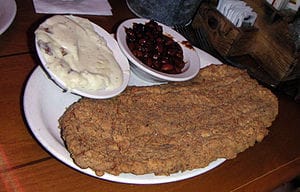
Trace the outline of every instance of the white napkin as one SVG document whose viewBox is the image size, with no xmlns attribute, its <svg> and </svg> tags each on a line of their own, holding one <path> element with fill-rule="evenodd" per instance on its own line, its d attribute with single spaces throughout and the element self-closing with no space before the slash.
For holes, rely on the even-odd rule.
<svg viewBox="0 0 300 192">
<path fill-rule="evenodd" d="M 111 7 L 108 1 L 106 0 L 33 0 L 34 5 L 36 13 L 58 14 L 76 14 L 95 15 L 112 15 Z"/>
</svg>

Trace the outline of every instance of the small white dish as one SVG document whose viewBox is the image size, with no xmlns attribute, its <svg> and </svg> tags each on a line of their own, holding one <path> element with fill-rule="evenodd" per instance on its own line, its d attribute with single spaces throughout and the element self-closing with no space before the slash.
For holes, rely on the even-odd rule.
<svg viewBox="0 0 300 192">
<path fill-rule="evenodd" d="M 49 78 L 52 80 L 60 87 L 64 90 L 69 91 L 72 93 L 82 96 L 95 99 L 104 99 L 113 97 L 119 94 L 126 89 L 130 76 L 130 69 L 128 60 L 124 55 L 120 49 L 116 40 L 105 30 L 99 26 L 94 23 L 91 22 L 92 26 L 93 25 L 94 29 L 100 36 L 104 38 L 106 42 L 108 47 L 109 47 L 113 54 L 122 71 L 123 79 L 121 86 L 113 90 L 108 90 L 102 89 L 93 91 L 89 91 L 78 89 L 76 89 L 68 90 L 65 83 L 54 73 L 49 69 L 41 51 L 40 47 L 39 47 L 37 38 L 35 38 L 35 44 L 36 50 L 44 70 L 48 73 Z"/>
<path fill-rule="evenodd" d="M 117 30 L 116 34 L 118 43 L 121 49 L 126 56 L 129 60 L 131 65 L 131 69 L 136 75 L 145 80 L 153 83 L 157 82 L 178 81 L 186 81 L 191 79 L 197 75 L 199 71 L 200 67 L 199 63 L 199 58 L 195 49 L 191 46 L 187 46 L 186 44 L 188 41 L 181 35 L 169 27 L 161 23 L 157 22 L 163 29 L 163 34 L 173 38 L 173 40 L 177 42 L 181 47 L 183 51 L 185 66 L 182 70 L 184 72 L 177 74 L 169 74 L 158 71 L 142 63 L 139 59 L 134 56 L 128 47 L 126 40 L 126 35 L 125 28 L 132 28 L 133 23 L 140 23 L 144 24 L 150 21 L 149 19 L 138 18 L 136 19 L 131 19 L 127 20 L 120 24 Z"/>
<path fill-rule="evenodd" d="M 15 0 L 0 0 L 0 35 L 5 32 L 12 23 L 15 17 L 17 10 L 17 6 Z"/>
</svg>

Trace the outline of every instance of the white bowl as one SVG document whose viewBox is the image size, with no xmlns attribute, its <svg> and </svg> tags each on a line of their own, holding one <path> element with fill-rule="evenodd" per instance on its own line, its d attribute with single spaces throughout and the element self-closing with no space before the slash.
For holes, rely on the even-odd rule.
<svg viewBox="0 0 300 192">
<path fill-rule="evenodd" d="M 128 60 L 124 55 L 120 49 L 116 40 L 105 30 L 99 26 L 94 23 L 90 22 L 93 26 L 96 33 L 97 33 L 104 38 L 108 46 L 112 52 L 114 57 L 122 70 L 123 80 L 122 84 L 118 88 L 111 90 L 99 89 L 101 90 L 89 91 L 85 90 L 77 89 L 68 90 L 65 83 L 54 73 L 47 67 L 47 63 L 44 58 L 40 48 L 38 44 L 38 41 L 36 37 L 35 40 L 35 45 L 37 53 L 42 64 L 43 68 L 48 74 L 50 79 L 54 81 L 57 85 L 61 87 L 62 89 L 70 91 L 72 93 L 82 96 L 90 98 L 99 99 L 104 99 L 113 97 L 119 94 L 123 91 L 124 91 L 128 84 L 130 75 L 130 68 Z"/>
<path fill-rule="evenodd" d="M 126 35 L 125 28 L 132 28 L 133 23 L 140 23 L 144 24 L 150 21 L 149 19 L 138 18 L 132 19 L 127 20 L 120 24 L 117 30 L 117 35 L 116 33 L 118 43 L 121 49 L 126 56 L 129 60 L 131 65 L 131 70 L 139 77 L 145 80 L 152 82 L 156 82 L 179 81 L 186 81 L 191 79 L 197 75 L 199 71 L 200 67 L 200 63 L 198 55 L 195 49 L 191 46 L 186 45 L 187 40 L 181 35 L 169 27 L 158 22 L 157 22 L 163 29 L 163 34 L 172 37 L 174 41 L 176 41 L 181 47 L 183 51 L 184 62 L 186 63 L 184 68 L 183 68 L 181 73 L 177 74 L 169 74 L 158 71 L 150 67 L 143 63 L 137 58 L 134 56 L 128 47 L 126 40 Z"/>
</svg>

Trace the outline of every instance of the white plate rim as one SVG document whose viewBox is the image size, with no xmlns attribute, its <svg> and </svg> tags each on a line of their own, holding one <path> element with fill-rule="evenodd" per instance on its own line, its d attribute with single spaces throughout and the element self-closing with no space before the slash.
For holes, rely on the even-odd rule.
<svg viewBox="0 0 300 192">
<path fill-rule="evenodd" d="M 141 23 L 143 24 L 150 21 L 149 19 L 141 18 L 135 18 L 129 19 L 124 21 L 118 26 L 116 35 L 117 41 L 121 50 L 132 63 L 137 67 L 157 78 L 168 81 L 186 81 L 196 76 L 199 70 L 199 59 L 196 50 L 183 44 L 183 42 L 188 42 L 187 39 L 177 32 L 170 27 L 156 21 L 160 25 L 162 26 L 164 34 L 172 37 L 174 41 L 175 41 L 182 47 L 184 55 L 184 59 L 187 63 L 184 69 L 185 71 L 179 74 L 168 74 L 157 71 L 148 66 L 144 64 L 132 54 L 127 45 L 126 40 L 126 35 L 124 27 L 132 27 L 133 23 Z"/>
<path fill-rule="evenodd" d="M 52 117 L 48 119 L 43 118 L 43 114 L 47 112 L 47 107 L 51 109 L 56 108 L 55 102 L 48 101 L 52 103 L 48 106 L 42 104 L 46 101 L 43 94 L 48 94 L 54 91 L 56 96 L 47 98 L 56 99 L 62 105 L 59 112 L 58 117 L 61 116 L 65 108 L 80 98 L 79 96 L 69 93 L 64 92 L 57 86 L 53 82 L 49 80 L 39 65 L 30 76 L 26 84 L 23 97 L 23 106 L 25 117 L 29 126 L 29 128 L 40 144 L 50 153 L 59 160 L 65 164 L 78 171 L 91 176 L 102 179 L 115 182 L 131 184 L 157 184 L 173 182 L 190 178 L 204 173 L 222 164 L 225 160 L 224 158 L 220 158 L 210 163 L 207 167 L 186 172 L 173 174 L 170 176 L 155 176 L 152 174 L 141 175 L 123 174 L 116 176 L 109 174 L 105 174 L 99 178 L 91 169 L 82 169 L 75 164 L 71 158 L 69 153 L 65 147 L 62 139 L 57 135 L 60 135 L 58 127 L 58 122 L 49 122 Z M 205 67 L 213 63 L 216 64 L 222 64 L 218 60 L 201 50 L 197 49 L 197 52 L 201 58 L 200 61 L 201 68 Z M 53 133 L 53 129 L 57 133 Z M 139 82 L 139 79 L 134 80 Z M 46 93 L 43 91 L 49 91 Z"/>
<path fill-rule="evenodd" d="M 15 0 L 4 0 L 0 1 L 1 6 L 0 13 L 0 35 L 2 34 L 9 28 L 13 21 L 16 15 L 17 10 L 17 6 Z"/>
<path fill-rule="evenodd" d="M 84 91 L 79 89 L 75 89 L 69 90 L 71 92 L 75 94 L 90 98 L 99 99 L 105 99 L 113 97 L 119 94 L 123 91 L 124 91 L 127 86 L 130 76 L 130 68 L 128 60 L 122 52 L 119 47 L 117 41 L 113 38 L 114 37 L 110 34 L 104 29 L 98 25 L 90 21 L 89 21 L 92 25 L 94 28 L 95 32 L 105 39 L 107 46 L 109 47 L 113 54 L 122 71 L 123 77 L 123 81 L 120 87 L 117 88 L 113 90 L 106 90 L 88 91 Z M 39 58 L 43 67 L 47 72 L 50 76 L 52 80 L 56 82 L 62 89 L 67 90 L 64 82 L 54 73 L 48 68 L 46 62 L 40 49 L 38 45 L 38 40 L 35 35 L 35 47 Z M 70 15 L 65 15 L 68 17 L 74 17 L 76 16 Z"/>
</svg>

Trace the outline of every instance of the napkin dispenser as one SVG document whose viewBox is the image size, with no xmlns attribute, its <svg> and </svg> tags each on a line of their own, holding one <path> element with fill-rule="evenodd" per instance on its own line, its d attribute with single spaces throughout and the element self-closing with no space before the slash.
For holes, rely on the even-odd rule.
<svg viewBox="0 0 300 192">
<path fill-rule="evenodd" d="M 276 22 L 269 24 L 268 19 L 269 14 L 265 11 L 264 2 L 257 0 L 244 0 L 251 6 L 255 5 L 256 10 L 258 14 L 256 25 L 248 27 L 236 27 L 211 4 L 205 3 L 201 5 L 193 22 L 193 27 L 198 28 L 202 28 L 207 33 L 208 39 L 217 51 L 223 56 L 232 59 L 236 62 L 243 62 L 247 69 L 249 71 L 262 82 L 276 88 L 279 83 L 291 80 L 298 79 L 300 74 L 300 58 L 299 49 L 294 44 L 288 29 L 289 24 L 285 19 L 281 19 Z"/>
</svg>

